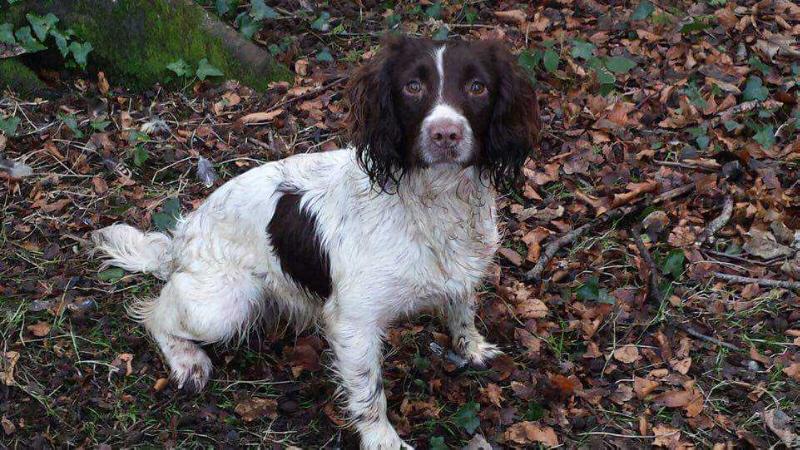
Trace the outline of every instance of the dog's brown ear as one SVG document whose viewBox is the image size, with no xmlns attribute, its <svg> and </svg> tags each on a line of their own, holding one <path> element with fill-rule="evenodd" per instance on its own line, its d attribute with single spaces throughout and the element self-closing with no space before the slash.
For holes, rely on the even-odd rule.
<svg viewBox="0 0 800 450">
<path fill-rule="evenodd" d="M 349 136 L 356 149 L 358 159 L 372 181 L 381 189 L 385 188 L 389 181 L 397 182 L 404 172 L 404 160 L 399 148 L 402 141 L 402 133 L 395 115 L 391 81 L 392 68 L 395 57 L 406 45 L 408 38 L 404 36 L 389 36 L 383 39 L 381 50 L 371 59 L 355 71 L 347 87 L 349 110 L 347 121 Z"/>
<path fill-rule="evenodd" d="M 487 43 L 498 69 L 497 94 L 486 145 L 484 159 L 481 163 L 481 168 L 489 173 L 491 180 L 496 187 L 513 186 L 519 181 L 522 167 L 527 157 L 531 155 L 539 141 L 541 125 L 537 97 L 529 74 L 517 64 L 516 59 L 501 42 Z"/>
</svg>

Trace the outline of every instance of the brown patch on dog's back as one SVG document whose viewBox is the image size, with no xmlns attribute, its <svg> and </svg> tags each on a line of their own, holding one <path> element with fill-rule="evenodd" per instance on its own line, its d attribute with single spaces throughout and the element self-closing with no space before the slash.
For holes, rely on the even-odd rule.
<svg viewBox="0 0 800 450">
<path fill-rule="evenodd" d="M 301 286 L 322 299 L 326 299 L 330 296 L 332 289 L 332 282 L 329 269 L 330 265 L 327 252 L 321 247 L 316 230 L 316 218 L 307 211 L 300 208 L 301 193 L 284 193 L 278 201 L 274 214 L 267 228 L 271 243 L 279 260 L 282 270 Z"/>
</svg>

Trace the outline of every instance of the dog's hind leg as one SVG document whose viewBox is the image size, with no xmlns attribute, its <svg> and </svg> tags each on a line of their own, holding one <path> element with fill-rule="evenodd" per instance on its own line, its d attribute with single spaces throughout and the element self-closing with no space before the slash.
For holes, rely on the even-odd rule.
<svg viewBox="0 0 800 450">
<path fill-rule="evenodd" d="M 238 335 L 242 335 L 257 317 L 262 303 L 260 285 L 250 274 L 227 272 L 186 273 L 174 272 L 156 300 L 136 304 L 131 309 L 131 315 L 143 323 L 158 344 L 171 371 L 171 377 L 180 387 L 199 391 L 205 386 L 211 373 L 212 363 L 199 343 L 226 342 Z"/>
</svg>

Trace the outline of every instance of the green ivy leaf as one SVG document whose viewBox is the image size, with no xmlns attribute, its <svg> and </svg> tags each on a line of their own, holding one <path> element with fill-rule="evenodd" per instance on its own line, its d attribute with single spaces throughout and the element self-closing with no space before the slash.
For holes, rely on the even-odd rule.
<svg viewBox="0 0 800 450">
<path fill-rule="evenodd" d="M 177 198 L 169 198 L 164 204 L 164 205 L 160 211 L 152 215 L 152 222 L 155 227 L 162 232 L 174 229 L 180 216 L 180 203 Z"/>
<path fill-rule="evenodd" d="M 50 13 L 43 17 L 28 13 L 26 17 L 39 41 L 44 41 L 48 34 L 48 32 L 59 20 L 54 14 Z"/>
<path fill-rule="evenodd" d="M 581 301 L 594 300 L 600 300 L 600 295 L 599 280 L 597 276 L 592 276 L 583 284 L 576 290 L 576 298 Z"/>
<path fill-rule="evenodd" d="M 609 71 L 605 66 L 600 66 L 595 69 L 598 78 L 598 82 L 602 85 L 609 85 L 613 86 L 616 82 L 616 78 L 614 74 Z"/>
<path fill-rule="evenodd" d="M 596 46 L 592 43 L 580 40 L 573 40 L 571 54 L 573 58 L 580 58 L 586 60 L 593 57 Z"/>
<path fill-rule="evenodd" d="M 647 19 L 653 12 L 655 8 L 651 2 L 647 0 L 643 0 L 637 7 L 635 11 L 631 14 L 630 19 L 635 21 Z"/>
<path fill-rule="evenodd" d="M 332 62 L 335 60 L 334 59 L 328 48 L 324 48 L 318 52 L 316 56 L 317 61 L 322 62 Z"/>
<path fill-rule="evenodd" d="M 230 12 L 231 8 L 230 0 L 216 0 L 215 2 L 215 6 L 217 13 L 219 16 L 223 16 L 229 12 Z"/>
<path fill-rule="evenodd" d="M 762 81 L 760 77 L 754 76 L 750 76 L 747 81 L 745 88 L 743 92 L 743 101 L 757 100 L 762 101 L 767 99 L 769 95 L 769 90 L 764 86 Z"/>
<path fill-rule="evenodd" d="M 551 73 L 555 71 L 558 67 L 560 59 L 559 55 L 553 49 L 549 49 L 544 52 L 543 59 L 543 63 L 544 67 L 547 71 Z"/>
<path fill-rule="evenodd" d="M 480 409 L 480 405 L 474 401 L 470 401 L 462 406 L 455 414 L 453 417 L 453 422 L 457 425 L 461 427 L 470 434 L 474 433 L 480 425 L 480 421 L 478 417 L 478 413 Z"/>
<path fill-rule="evenodd" d="M 114 282 L 122 278 L 125 274 L 122 268 L 114 267 L 103 271 L 98 273 L 98 279 L 102 281 L 110 282 Z"/>
<path fill-rule="evenodd" d="M 442 9 L 441 2 L 435 2 L 426 8 L 424 12 L 427 17 L 432 18 L 437 18 L 441 15 Z"/>
<path fill-rule="evenodd" d="M 534 72 L 541 59 L 542 56 L 540 52 L 533 52 L 529 49 L 525 49 L 521 51 L 518 57 L 518 62 L 520 66 L 529 72 Z"/>
<path fill-rule="evenodd" d="M 238 24 L 239 30 L 243 35 L 249 39 L 252 39 L 253 35 L 260 30 L 261 30 L 262 26 L 259 22 L 253 19 L 246 13 L 242 13 L 237 17 L 236 22 Z"/>
<path fill-rule="evenodd" d="M 12 137 L 16 136 L 16 132 L 17 128 L 21 121 L 21 119 L 14 116 L 10 116 L 6 118 L 0 117 L 0 131 L 7 136 Z"/>
<path fill-rule="evenodd" d="M 754 140 L 766 149 L 771 148 L 775 143 L 774 128 L 771 124 L 769 125 L 765 125 L 760 128 L 754 136 Z"/>
<path fill-rule="evenodd" d="M 700 31 L 714 27 L 710 20 L 707 20 L 701 17 L 694 17 L 692 22 L 685 24 L 681 29 L 681 33 L 687 34 L 693 32 Z"/>
<path fill-rule="evenodd" d="M 684 270 L 685 262 L 685 255 L 683 251 L 679 249 L 674 249 L 665 257 L 662 267 L 662 271 L 666 274 L 671 275 L 673 279 L 678 279 Z"/>
<path fill-rule="evenodd" d="M 324 32 L 328 31 L 330 27 L 330 20 L 331 16 L 327 11 L 323 11 L 317 19 L 311 24 L 311 28 Z"/>
<path fill-rule="evenodd" d="M 56 29 L 51 29 L 49 33 L 54 38 L 57 47 L 63 58 L 66 58 L 69 52 L 68 40 L 68 36 L 60 32 Z"/>
<path fill-rule="evenodd" d="M 72 54 L 75 61 L 82 69 L 86 69 L 88 55 L 93 49 L 91 43 L 87 42 L 81 44 L 75 41 L 69 44 L 69 49 Z"/>
<path fill-rule="evenodd" d="M 748 64 L 754 69 L 760 71 L 763 75 L 768 76 L 771 72 L 771 67 L 760 60 L 761 59 L 754 55 L 748 59 Z"/>
<path fill-rule="evenodd" d="M 626 57 L 620 56 L 614 56 L 606 59 L 605 64 L 607 69 L 612 72 L 616 74 L 623 74 L 628 72 L 634 67 L 636 67 L 636 62 Z"/>
<path fill-rule="evenodd" d="M 224 74 L 221 70 L 217 68 L 210 64 L 206 58 L 202 58 L 198 63 L 198 67 L 195 73 L 198 79 L 204 80 L 208 77 L 215 76 L 223 76 Z"/>
<path fill-rule="evenodd" d="M 149 159 L 149 154 L 147 150 L 144 146 L 140 144 L 134 148 L 133 157 L 133 162 L 135 166 L 140 167 Z"/>
<path fill-rule="evenodd" d="M 72 132 L 76 138 L 82 138 L 84 135 L 80 129 L 75 114 L 59 114 L 59 117 L 63 124 L 67 126 Z"/>
<path fill-rule="evenodd" d="M 12 24 L 8 23 L 2 23 L 0 26 L 0 43 L 3 43 L 11 45 L 16 45 L 16 40 L 14 36 Z"/>
<path fill-rule="evenodd" d="M 265 4 L 264 0 L 252 0 L 250 10 L 250 14 L 255 21 L 258 21 L 266 19 L 274 19 L 279 17 L 277 13 L 274 9 L 270 7 Z"/>
<path fill-rule="evenodd" d="M 31 53 L 41 51 L 46 49 L 46 47 L 34 38 L 32 34 L 30 26 L 25 26 L 16 30 L 14 34 L 16 38 L 18 44 L 22 46 L 25 50 Z"/>
<path fill-rule="evenodd" d="M 704 150 L 708 148 L 710 141 L 710 137 L 704 134 L 699 136 L 696 139 L 696 144 L 697 142 L 699 148 Z"/>
<path fill-rule="evenodd" d="M 438 436 L 432 436 L 429 441 L 429 450 L 447 450 L 448 446 L 445 443 L 444 437 Z"/>
<path fill-rule="evenodd" d="M 110 121 L 106 120 L 95 120 L 91 122 L 90 121 L 90 126 L 95 130 L 99 132 L 103 132 L 111 123 Z"/>
<path fill-rule="evenodd" d="M 537 421 L 543 418 L 545 413 L 545 408 L 541 404 L 532 401 L 528 403 L 527 408 L 523 416 L 525 420 L 530 421 Z"/>
<path fill-rule="evenodd" d="M 191 73 L 191 68 L 188 63 L 187 63 L 182 59 L 178 60 L 170 63 L 166 66 L 168 70 L 172 71 L 179 77 L 188 77 Z"/>
<path fill-rule="evenodd" d="M 442 27 L 438 29 L 436 33 L 432 36 L 432 39 L 436 41 L 443 41 L 447 39 L 449 35 L 449 30 L 447 26 L 442 26 Z"/>
</svg>

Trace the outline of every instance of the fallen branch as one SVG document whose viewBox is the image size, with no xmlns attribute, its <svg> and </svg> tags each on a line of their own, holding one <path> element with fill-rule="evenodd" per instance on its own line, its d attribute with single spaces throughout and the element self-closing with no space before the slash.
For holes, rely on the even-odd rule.
<svg viewBox="0 0 800 450">
<path fill-rule="evenodd" d="M 775 100 L 754 100 L 741 103 L 731 107 L 717 114 L 717 116 L 710 120 L 709 127 L 712 128 L 721 122 L 732 119 L 735 115 L 757 109 L 771 109 L 783 106 L 783 103 Z"/>
<path fill-rule="evenodd" d="M 761 278 L 754 278 L 728 274 L 716 272 L 712 272 L 712 275 L 717 278 L 735 283 L 750 284 L 757 284 L 766 287 L 775 287 L 800 291 L 800 282 L 797 282 L 785 280 L 776 280 Z"/>
<path fill-rule="evenodd" d="M 703 232 L 698 240 L 694 245 L 699 246 L 707 242 L 712 244 L 715 240 L 714 235 L 728 223 L 732 216 L 734 203 L 733 199 L 730 195 L 726 196 L 722 211 L 719 216 L 712 220 Z"/>
<path fill-rule="evenodd" d="M 723 341 L 714 337 L 703 334 L 698 331 L 690 326 L 683 326 L 683 330 L 687 332 L 689 335 L 714 344 L 728 349 L 734 351 L 739 352 L 743 351 L 740 348 L 732 344 Z"/>
<path fill-rule="evenodd" d="M 690 183 L 663 193 L 653 198 L 651 202 L 647 204 L 641 202 L 642 198 L 636 199 L 633 205 L 619 206 L 606 212 L 592 221 L 579 227 L 569 232 L 560 238 L 548 244 L 534 267 L 523 276 L 528 281 L 540 281 L 543 272 L 549 262 L 561 248 L 570 244 L 594 227 L 642 210 L 649 205 L 655 205 L 686 194 L 694 190 L 695 185 Z"/>
</svg>

